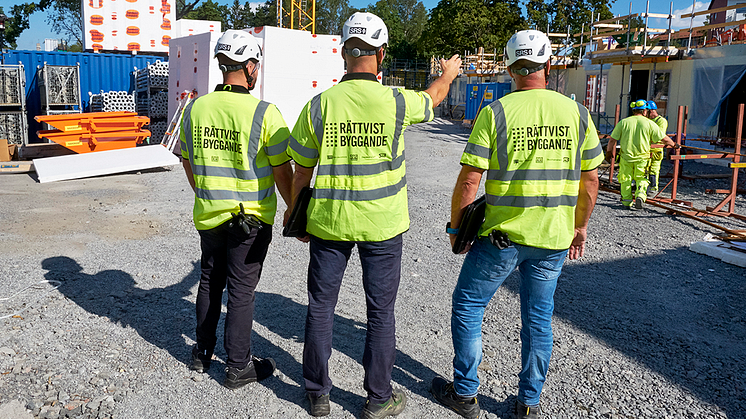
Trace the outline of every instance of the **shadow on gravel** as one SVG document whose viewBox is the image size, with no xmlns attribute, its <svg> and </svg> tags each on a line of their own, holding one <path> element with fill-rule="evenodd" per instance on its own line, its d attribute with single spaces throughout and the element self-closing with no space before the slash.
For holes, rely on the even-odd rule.
<svg viewBox="0 0 746 419">
<path fill-rule="evenodd" d="M 454 121 L 443 119 L 437 119 L 421 128 L 427 131 L 430 140 L 466 144 L 471 131 L 472 130 L 461 126 L 461 121 Z M 417 125 L 408 129 L 413 131 L 418 130 Z"/>
<path fill-rule="evenodd" d="M 742 362 L 746 356 L 746 269 L 726 264 L 716 259 L 692 253 L 686 248 L 665 251 L 662 255 L 625 259 L 599 264 L 567 263 L 560 278 L 555 298 L 555 316 L 567 321 L 668 380 L 685 388 L 700 400 L 717 405 L 728 413 L 728 417 L 739 417 L 746 409 L 746 365 Z M 601 362 L 587 365 L 585 374 L 589 382 L 576 385 L 587 385 L 611 400 L 616 392 L 614 387 L 623 383 L 609 384 L 604 371 L 608 366 Z M 515 273 L 504 284 L 512 293 L 517 293 L 519 282 Z M 560 342 L 564 345 L 585 345 L 581 342 Z M 622 371 L 614 371 L 614 375 L 622 377 Z M 629 381 L 634 386 L 646 384 Z"/>
<path fill-rule="evenodd" d="M 83 273 L 82 268 L 74 259 L 62 256 L 48 258 L 42 261 L 42 268 L 48 271 L 44 278 L 62 281 L 58 290 L 89 313 L 108 318 L 112 322 L 124 327 L 129 326 L 136 330 L 141 337 L 150 343 L 169 352 L 175 359 L 185 361 L 189 358 L 190 349 L 185 343 L 182 335 L 194 337 L 194 304 L 184 298 L 192 294 L 190 290 L 199 280 L 200 271 L 198 262 L 193 262 L 194 266 L 192 271 L 178 283 L 162 288 L 143 289 L 137 288 L 134 278 L 129 274 L 120 270 L 105 270 L 92 275 Z"/>
<path fill-rule="evenodd" d="M 283 338 L 298 342 L 303 342 L 306 311 L 306 305 L 300 304 L 286 297 L 277 294 L 257 292 L 255 320 Z M 424 398 L 432 400 L 428 390 L 432 380 L 437 374 L 429 367 L 407 354 L 397 349 L 396 360 L 392 374 L 392 380 L 398 385 Z M 359 363 L 362 361 L 366 324 L 335 314 L 334 327 L 333 348 Z M 302 365 L 286 352 L 269 343 L 273 347 L 266 352 L 274 355 L 278 365 L 296 382 L 303 383 Z M 364 398 L 335 386 L 331 393 L 332 402 L 339 404 L 354 415 L 358 414 L 365 402 Z M 480 402 L 489 406 L 498 405 L 496 401 L 488 397 L 480 397 Z M 301 387 L 300 394 L 292 401 L 297 403 L 306 395 Z M 363 379 L 361 375 L 359 382 L 361 389 Z M 267 384 L 271 389 L 274 384 Z M 261 345 L 257 340 L 257 348 Z"/>
</svg>

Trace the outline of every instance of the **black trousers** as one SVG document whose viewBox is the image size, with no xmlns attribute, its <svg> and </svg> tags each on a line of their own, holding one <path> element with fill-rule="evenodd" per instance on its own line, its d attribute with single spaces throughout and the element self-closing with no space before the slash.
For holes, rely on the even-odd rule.
<svg viewBox="0 0 746 419">
<path fill-rule="evenodd" d="M 201 261 L 201 274 L 196 303 L 197 326 L 196 331 L 197 347 L 212 353 L 216 344 L 216 331 L 221 312 L 223 290 L 227 288 L 228 295 L 227 310 L 225 321 L 224 345 L 227 355 L 226 366 L 243 369 L 251 359 L 251 336 L 253 320 L 255 293 L 272 235 L 272 227 L 264 223 L 261 229 L 253 229 L 248 236 L 239 226 L 229 227 L 229 221 L 215 228 L 200 231 L 202 256 Z"/>
<path fill-rule="evenodd" d="M 396 354 L 395 322 L 394 309 L 401 273 L 402 235 L 380 242 L 354 242 L 330 241 L 311 236 L 308 276 L 308 308 L 306 320 L 303 359 L 303 373 L 306 391 L 315 396 L 329 393 L 332 387 L 328 369 L 328 361 L 331 355 L 334 313 L 343 276 L 353 247 L 357 244 L 363 272 L 363 287 L 366 295 L 367 329 L 362 363 L 365 371 L 364 386 L 370 400 L 376 403 L 382 403 L 388 400 L 392 395 L 391 376 Z"/>
</svg>

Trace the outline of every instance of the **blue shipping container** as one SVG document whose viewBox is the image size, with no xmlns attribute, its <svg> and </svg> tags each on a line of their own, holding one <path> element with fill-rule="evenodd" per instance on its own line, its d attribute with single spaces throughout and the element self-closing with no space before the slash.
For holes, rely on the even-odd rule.
<svg viewBox="0 0 746 419">
<path fill-rule="evenodd" d="M 474 120 L 481 109 L 510 92 L 511 83 L 476 83 L 472 84 L 467 84 L 466 105 L 465 119 Z"/>
<path fill-rule="evenodd" d="M 122 91 L 133 92 L 135 87 L 132 73 L 136 68 L 140 69 L 159 60 L 168 61 L 168 57 L 156 56 L 120 54 L 55 52 L 12 50 L 2 54 L 3 64 L 23 64 L 26 78 L 26 105 L 29 130 L 29 142 L 40 142 L 35 132 L 41 129 L 40 124 L 35 121 L 34 117 L 41 114 L 41 100 L 37 80 L 37 68 L 43 66 L 45 62 L 49 65 L 68 66 L 80 65 L 80 87 L 83 109 L 87 110 L 89 103 L 89 92 L 96 94 L 102 91 Z"/>
</svg>

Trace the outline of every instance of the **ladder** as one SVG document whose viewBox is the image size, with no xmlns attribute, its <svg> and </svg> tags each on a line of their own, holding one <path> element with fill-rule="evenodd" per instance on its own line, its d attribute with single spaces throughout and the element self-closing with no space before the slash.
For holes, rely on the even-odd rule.
<svg viewBox="0 0 746 419">
<path fill-rule="evenodd" d="M 170 152 L 174 153 L 179 140 L 179 136 L 183 110 L 190 103 L 192 99 L 196 97 L 196 91 L 185 91 L 180 94 L 178 101 L 178 106 L 172 118 L 161 142 L 161 145 L 165 146 Z"/>
</svg>

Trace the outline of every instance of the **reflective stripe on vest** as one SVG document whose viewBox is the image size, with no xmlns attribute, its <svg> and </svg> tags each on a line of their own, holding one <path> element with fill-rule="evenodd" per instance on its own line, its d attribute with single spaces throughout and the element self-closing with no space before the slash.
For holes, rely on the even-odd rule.
<svg viewBox="0 0 746 419">
<path fill-rule="evenodd" d="M 360 164 L 329 164 L 319 165 L 317 176 L 365 176 L 378 175 L 388 171 L 400 169 L 405 161 L 404 152 L 397 156 L 398 146 L 403 127 L 406 110 L 406 103 L 404 97 L 398 89 L 391 89 L 396 103 L 396 124 L 391 146 L 392 152 L 392 160 L 368 165 Z M 405 175 L 397 184 L 373 190 L 360 190 L 356 191 L 329 189 L 314 189 L 313 198 L 318 199 L 328 199 L 358 201 L 367 201 L 380 199 L 395 195 L 407 184 Z M 320 94 L 312 99 L 309 109 L 313 126 L 319 145 L 323 144 L 324 121 L 321 106 L 321 99 Z M 303 156 L 309 158 L 318 157 L 318 151 L 301 146 L 294 142 L 297 146 L 294 150 Z M 311 150 L 316 153 L 312 156 Z"/>
<path fill-rule="evenodd" d="M 268 166 L 260 168 L 256 166 L 256 158 L 261 138 L 261 132 L 264 116 L 269 105 L 268 102 L 260 101 L 254 114 L 249 139 L 249 146 L 247 153 L 252 165 L 252 170 L 246 170 L 240 169 L 233 167 L 220 167 L 195 164 L 193 158 L 190 159 L 193 175 L 216 177 L 220 177 L 235 178 L 243 180 L 256 180 L 272 175 L 272 167 Z M 191 106 L 196 102 L 192 101 L 184 111 L 184 126 L 187 146 L 190 156 L 194 157 L 193 148 L 193 134 L 191 128 Z M 231 198 L 210 198 L 200 197 L 204 199 L 233 199 Z M 242 201 L 248 201 L 247 198 Z"/>
<path fill-rule="evenodd" d="M 493 109 L 496 135 L 496 151 L 499 169 L 488 169 L 487 180 L 507 182 L 516 181 L 579 181 L 582 155 L 581 151 L 585 140 L 585 134 L 588 127 L 588 114 L 586 110 L 581 104 L 577 103 L 579 114 L 578 142 L 576 150 L 575 165 L 573 169 L 531 169 L 507 170 L 509 164 L 508 151 L 507 122 L 501 101 L 496 101 L 489 105 Z M 562 205 L 574 206 L 577 201 L 577 196 L 562 195 L 553 197 L 535 196 L 498 196 L 487 194 L 486 198 L 488 205 L 525 208 L 534 206 L 547 207 L 554 207 Z M 466 150 L 473 154 L 483 158 L 486 153 L 491 155 L 493 151 L 477 146 Z"/>
<path fill-rule="evenodd" d="M 312 197 L 315 199 L 326 199 L 350 201 L 371 201 L 385 198 L 393 196 L 399 193 L 402 189 L 406 187 L 406 176 L 403 176 L 401 180 L 396 184 L 376 189 L 368 190 L 351 190 L 329 189 L 324 189 L 314 188 Z"/>
<path fill-rule="evenodd" d="M 242 192 L 227 190 L 206 190 L 197 187 L 195 193 L 198 198 L 208 200 L 233 200 L 241 202 L 260 201 L 270 197 L 275 193 L 274 183 L 270 188 L 258 191 L 246 192 Z"/>
</svg>

